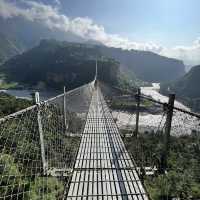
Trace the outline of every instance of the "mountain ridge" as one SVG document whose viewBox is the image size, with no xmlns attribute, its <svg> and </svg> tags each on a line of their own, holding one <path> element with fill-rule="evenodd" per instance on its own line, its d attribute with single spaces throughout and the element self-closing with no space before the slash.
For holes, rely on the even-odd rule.
<svg viewBox="0 0 200 200">
<path fill-rule="evenodd" d="M 42 89 L 47 88 L 61 89 L 65 85 L 70 89 L 77 87 L 94 79 L 95 71 L 95 64 L 97 56 L 100 57 L 100 53 L 97 49 L 93 48 L 89 48 L 83 44 L 78 44 L 62 42 L 59 42 L 55 40 L 42 40 L 39 45 L 26 52 L 23 53 L 12 58 L 0 66 L 0 70 L 3 75 L 6 82 L 16 82 L 22 85 L 26 85 L 28 87 L 33 87 Z M 119 63 L 111 58 L 102 57 L 98 62 L 98 75 L 99 79 L 110 84 L 117 84 L 119 71 Z"/>
<path fill-rule="evenodd" d="M 115 59 L 125 66 L 128 69 L 132 71 L 136 74 L 139 79 L 149 82 L 163 82 L 171 80 L 174 80 L 180 77 L 185 74 L 185 67 L 182 61 L 172 58 L 165 57 L 149 51 L 127 50 L 123 50 L 119 48 L 108 48 L 104 46 L 99 46 L 99 49 L 106 55 Z"/>
<path fill-rule="evenodd" d="M 200 89 L 198 84 L 200 75 L 200 65 L 198 65 L 191 68 L 190 71 L 183 76 L 177 80 L 175 81 L 162 84 L 161 85 L 161 92 L 164 94 L 172 93 L 172 92 L 176 94 L 177 98 L 181 100 L 184 103 L 190 106 L 191 109 L 198 112 L 200 111 Z"/>
<path fill-rule="evenodd" d="M 162 82 L 175 79 L 181 77 L 185 72 L 185 68 L 184 64 L 180 61 L 175 59 L 164 57 L 149 51 L 127 50 L 119 49 L 121 48 L 108 47 L 102 44 L 97 41 L 86 40 L 69 32 L 67 33 L 63 33 L 60 31 L 54 31 L 44 26 L 38 22 L 27 21 L 23 18 L 17 17 L 14 19 L 2 19 L 0 16 L 0 25 L 1 27 L 0 34 L 3 34 L 20 49 L 21 52 L 24 52 L 38 45 L 42 39 L 55 39 L 59 41 L 67 41 L 75 43 L 79 43 L 90 46 L 93 48 L 98 48 L 101 54 L 106 57 L 111 57 L 120 62 L 121 68 L 126 68 L 125 71 L 129 70 L 136 75 L 138 79 L 149 82 Z M 18 53 L 11 54 L 11 55 L 7 53 L 6 49 L 1 48 L 0 57 L 1 59 L 1 54 L 3 55 L 7 54 L 7 56 L 3 56 L 1 63 L 2 63 Z M 9 51 L 14 51 L 11 46 Z"/>
</svg>

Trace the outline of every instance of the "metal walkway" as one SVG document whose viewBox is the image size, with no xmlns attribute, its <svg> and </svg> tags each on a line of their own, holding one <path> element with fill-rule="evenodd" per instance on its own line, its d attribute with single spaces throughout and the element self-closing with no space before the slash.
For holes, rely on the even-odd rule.
<svg viewBox="0 0 200 200">
<path fill-rule="evenodd" d="M 143 187 L 130 157 L 121 138 L 116 125 L 101 93 L 100 88 L 94 91 L 85 126 L 76 160 L 69 190 L 67 200 L 84 200 L 88 199 L 97 200 L 124 199 L 145 200 L 149 199 Z"/>
</svg>

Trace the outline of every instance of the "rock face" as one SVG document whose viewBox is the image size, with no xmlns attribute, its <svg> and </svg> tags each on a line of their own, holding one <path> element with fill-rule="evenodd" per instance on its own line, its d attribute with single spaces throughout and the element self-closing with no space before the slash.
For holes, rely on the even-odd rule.
<svg viewBox="0 0 200 200">
<path fill-rule="evenodd" d="M 123 66 L 134 72 L 139 79 L 150 82 L 163 82 L 173 80 L 175 80 L 185 74 L 185 67 L 182 61 L 170 58 L 165 57 L 151 52 L 131 50 L 131 51 L 113 48 L 108 48 L 103 46 L 99 46 L 100 51 L 105 55 L 113 58 L 120 62 Z"/>
</svg>

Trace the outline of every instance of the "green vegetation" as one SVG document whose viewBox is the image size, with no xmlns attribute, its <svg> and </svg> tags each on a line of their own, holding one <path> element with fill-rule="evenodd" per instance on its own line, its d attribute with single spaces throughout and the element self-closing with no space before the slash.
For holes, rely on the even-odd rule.
<svg viewBox="0 0 200 200">
<path fill-rule="evenodd" d="M 28 176 L 20 171 L 20 166 L 15 162 L 14 157 L 8 154 L 1 154 L 0 157 L 0 162 L 1 168 L 0 175 L 1 179 L 0 190 L 0 194 L 10 199 L 17 194 L 18 198 L 19 199 L 23 199 L 30 200 L 28 199 L 38 200 L 42 199 L 42 198 L 50 200 L 54 200 L 58 198 L 62 193 L 63 195 L 64 188 L 63 183 L 59 182 L 57 178 L 51 177 L 50 178 L 44 177 L 38 177 L 34 179 L 33 177 L 29 176 Z"/>
<path fill-rule="evenodd" d="M 135 91 L 136 88 L 144 86 L 150 86 L 151 84 L 147 82 L 141 80 L 137 78 L 135 74 L 130 70 L 125 69 L 124 71 L 121 71 L 119 78 L 119 87 L 124 90 L 127 91 L 131 91 L 131 92 Z"/>
<path fill-rule="evenodd" d="M 109 103 L 110 108 L 114 110 L 121 110 L 130 112 L 134 112 L 137 108 L 137 104 L 136 100 L 134 96 L 126 96 L 122 97 L 112 98 L 110 102 Z M 154 105 L 153 103 L 149 101 L 144 99 L 144 100 L 141 101 L 140 106 L 140 110 L 141 112 L 146 111 L 146 112 L 149 111 L 150 108 L 151 110 Z"/>
<path fill-rule="evenodd" d="M 17 87 L 18 85 L 18 83 L 14 82 L 9 81 L 11 82 L 9 82 L 5 81 L 5 74 L 0 73 L 0 89 L 13 89 Z"/>
<path fill-rule="evenodd" d="M 171 137 L 171 142 L 170 155 L 168 159 L 168 169 L 166 174 L 159 173 L 162 171 L 162 152 L 164 147 L 163 141 L 163 137 L 162 133 L 148 133 L 140 135 L 139 139 L 131 138 L 123 138 L 128 151 L 132 153 L 139 167 L 140 166 L 156 166 L 158 170 L 153 176 L 146 176 L 144 180 L 148 191 L 153 200 L 169 200 L 174 198 L 179 199 L 200 199 L 200 159 L 199 155 L 200 151 L 200 139 L 198 135 L 200 133 L 195 132 L 191 135 L 176 137 Z"/>
<path fill-rule="evenodd" d="M 0 89 L 12 89 L 17 88 L 18 84 L 19 83 L 13 82 L 8 82 L 10 83 L 5 82 L 1 82 L 0 85 Z"/>
<path fill-rule="evenodd" d="M 0 157 L 0 161 L 1 169 L 0 173 L 1 181 L 0 190 L 0 194 L 4 194 L 4 196 L 6 196 L 10 194 L 12 194 L 12 190 L 15 191 L 17 191 L 18 190 L 18 186 L 22 186 L 19 189 L 19 191 L 21 190 L 24 185 L 28 184 L 27 180 L 22 178 L 22 174 L 20 172 L 19 168 L 14 161 L 14 159 L 11 155 L 7 154 L 1 154 Z M 9 186 L 7 187 L 2 187 L 4 186 Z M 7 178 L 10 177 L 11 175 L 11 178 Z"/>
<path fill-rule="evenodd" d="M 136 110 L 136 106 L 137 106 L 135 101 L 127 101 L 118 99 L 114 99 L 112 100 L 110 105 L 111 109 L 116 110 L 121 110 L 130 111 L 128 112 L 134 111 Z"/>
<path fill-rule="evenodd" d="M 43 198 L 50 200 L 61 199 L 64 192 L 65 183 L 66 183 L 69 177 L 59 178 L 43 175 L 43 168 L 41 155 L 40 138 L 38 129 L 37 114 L 37 106 L 33 110 L 27 111 L 23 114 L 5 121 L 0 124 L 1 135 L 0 140 L 0 151 L 1 149 L 0 158 L 0 177 L 1 181 L 0 186 L 0 196 L 7 197 L 6 199 L 10 199 L 12 197 L 17 196 L 18 199 L 30 199 L 39 200 Z M 44 136 L 46 156 L 50 170 L 62 166 L 69 169 L 74 160 L 80 140 L 80 137 L 68 137 L 63 129 L 63 118 L 59 105 L 54 105 L 47 105 L 39 107 L 43 126 L 43 136 Z M 28 106 L 31 104 L 31 101 L 20 99 L 16 99 L 16 98 L 6 94 L 1 94 L 0 105 L 4 105 L 0 109 L 3 114 L 8 114 Z M 80 132 L 83 123 L 84 122 L 73 113 L 70 118 L 68 131 L 72 132 Z M 55 116 L 54 113 L 58 113 Z"/>
<path fill-rule="evenodd" d="M 15 97 L 10 95 L 3 92 L 0 92 L 0 117 L 6 116 L 7 115 L 13 113 L 30 106 L 32 105 L 32 101 L 24 99 L 20 99 L 19 97 L 19 99 Z"/>
<path fill-rule="evenodd" d="M 50 200 L 61 199 L 64 191 L 64 186 L 57 178 L 53 177 L 48 177 L 50 178 L 45 178 L 48 180 L 44 180 L 44 178 L 37 178 L 34 183 L 31 184 L 30 189 L 30 193 L 29 198 L 35 200 L 45 199 Z M 41 189 L 44 189 L 42 190 L 47 192 L 41 192 Z M 44 185 L 44 181 L 45 183 L 45 188 Z"/>
</svg>

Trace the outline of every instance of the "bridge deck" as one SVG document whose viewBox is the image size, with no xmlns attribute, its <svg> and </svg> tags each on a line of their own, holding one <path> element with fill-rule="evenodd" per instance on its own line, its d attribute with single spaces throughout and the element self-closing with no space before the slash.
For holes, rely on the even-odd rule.
<svg viewBox="0 0 200 200">
<path fill-rule="evenodd" d="M 115 123 L 100 91 L 96 90 L 93 95 L 85 127 L 82 137 L 80 146 L 76 161 L 70 186 L 67 198 L 67 200 L 91 199 L 95 200 L 112 199 L 122 199 L 147 200 L 148 198 L 136 172 L 132 161 L 126 150 Z"/>
</svg>

